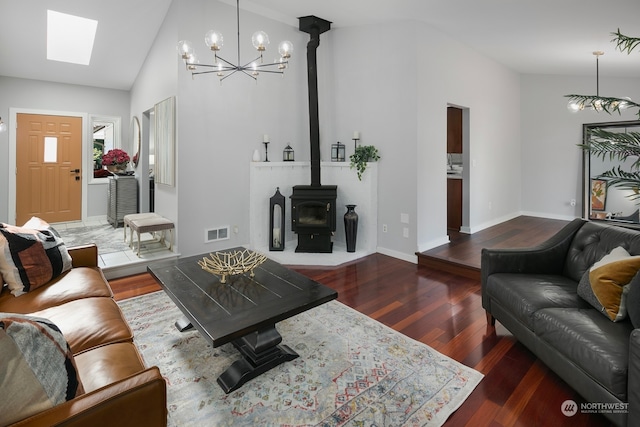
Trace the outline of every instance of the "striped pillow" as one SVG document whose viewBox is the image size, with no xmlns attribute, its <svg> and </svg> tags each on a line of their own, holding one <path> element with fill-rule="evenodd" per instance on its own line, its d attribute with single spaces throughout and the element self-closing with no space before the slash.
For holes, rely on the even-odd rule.
<svg viewBox="0 0 640 427">
<path fill-rule="evenodd" d="M 62 240 L 56 231 L 45 222 L 33 217 L 25 226 L 21 227 L 0 223 L 0 276 L 14 295 L 18 296 L 45 284 L 54 278 L 71 268 L 72 260 Z"/>
<path fill-rule="evenodd" d="M 10 313 L 0 313 L 0 388 L 2 395 L 0 402 L 0 425 L 10 424 L 70 400 L 84 392 L 78 376 L 74 360 L 69 346 L 58 327 L 46 319 Z"/>
</svg>

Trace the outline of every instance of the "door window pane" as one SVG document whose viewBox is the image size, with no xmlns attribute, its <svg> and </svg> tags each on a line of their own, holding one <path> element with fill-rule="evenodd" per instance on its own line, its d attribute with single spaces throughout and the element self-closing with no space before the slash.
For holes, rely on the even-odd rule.
<svg viewBox="0 0 640 427">
<path fill-rule="evenodd" d="M 58 140 L 57 137 L 44 137 L 44 163 L 57 163 L 57 144 Z"/>
</svg>

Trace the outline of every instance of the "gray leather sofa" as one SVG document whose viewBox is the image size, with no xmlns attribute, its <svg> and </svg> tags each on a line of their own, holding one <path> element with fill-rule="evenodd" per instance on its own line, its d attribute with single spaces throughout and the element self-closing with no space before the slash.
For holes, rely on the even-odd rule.
<svg viewBox="0 0 640 427">
<path fill-rule="evenodd" d="M 620 245 L 632 255 L 640 255 L 640 231 L 576 219 L 543 244 L 533 248 L 521 249 L 483 249 L 481 261 L 482 287 L 482 303 L 487 313 L 487 320 L 492 324 L 497 320 L 549 367 L 581 395 L 587 404 L 610 404 L 606 407 L 600 406 L 597 410 L 617 425 L 626 426 L 629 420 L 640 421 L 640 329 L 635 329 L 629 318 L 618 322 L 611 321 L 577 294 L 577 286 L 583 275 L 596 262 Z"/>
</svg>

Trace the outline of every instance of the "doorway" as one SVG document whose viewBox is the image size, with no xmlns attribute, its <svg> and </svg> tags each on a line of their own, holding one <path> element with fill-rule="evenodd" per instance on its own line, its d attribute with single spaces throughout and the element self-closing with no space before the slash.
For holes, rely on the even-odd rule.
<svg viewBox="0 0 640 427">
<path fill-rule="evenodd" d="M 82 189 L 82 117 L 57 116 L 34 114 L 17 114 L 16 147 L 16 224 L 22 224 L 35 215 L 49 222 L 59 222 L 76 221 L 81 219 Z"/>
<path fill-rule="evenodd" d="M 470 112 L 468 108 L 456 105 L 448 104 L 447 109 L 447 215 L 447 233 L 451 238 L 458 233 L 469 233 L 470 169 L 470 140 L 469 136 L 470 122 Z"/>
</svg>

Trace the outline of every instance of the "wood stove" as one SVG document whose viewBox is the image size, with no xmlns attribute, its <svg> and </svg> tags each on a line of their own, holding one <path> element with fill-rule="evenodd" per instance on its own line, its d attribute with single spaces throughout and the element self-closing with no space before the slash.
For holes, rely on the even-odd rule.
<svg viewBox="0 0 640 427">
<path fill-rule="evenodd" d="M 336 210 L 337 186 L 333 185 L 316 186 L 310 185 L 298 185 L 293 187 L 291 217 L 293 231 L 298 234 L 298 245 L 295 252 L 327 253 L 331 253 L 333 244 L 332 237 L 336 229 Z"/>
<path fill-rule="evenodd" d="M 310 40 L 307 45 L 307 60 L 309 103 L 310 140 L 311 168 L 311 185 L 297 185 L 293 187 L 291 216 L 292 224 L 292 229 L 298 236 L 298 245 L 295 252 L 332 253 L 332 237 L 336 229 L 336 211 L 337 185 L 321 185 L 320 178 L 320 153 L 319 130 L 317 72 L 317 64 L 316 51 L 320 43 L 320 35 L 330 29 L 331 22 L 322 19 L 314 16 L 299 17 L 299 30 L 310 34 Z"/>
</svg>

